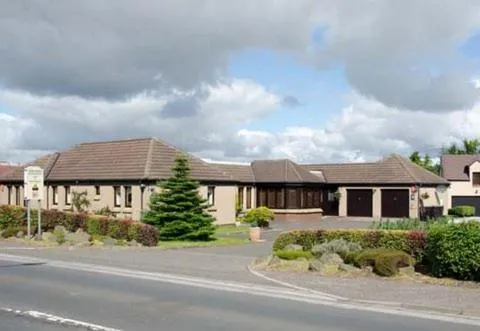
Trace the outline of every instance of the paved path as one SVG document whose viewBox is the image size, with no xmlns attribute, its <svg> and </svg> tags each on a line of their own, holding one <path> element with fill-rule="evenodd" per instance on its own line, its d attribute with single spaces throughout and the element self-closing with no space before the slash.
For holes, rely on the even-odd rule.
<svg viewBox="0 0 480 331">
<path fill-rule="evenodd" d="M 455 324 L 466 320 L 435 320 L 433 316 L 421 315 L 414 317 L 406 311 L 381 313 L 374 309 L 368 311 L 363 307 L 342 308 L 324 299 L 297 293 L 289 294 L 280 288 L 270 292 L 268 287 L 251 288 L 247 286 L 241 289 L 240 283 L 231 285 L 198 280 L 194 281 L 168 280 L 151 276 L 149 280 L 132 270 L 128 276 L 113 272 L 104 273 L 94 266 L 83 270 L 73 270 L 67 265 L 48 263 L 43 265 L 27 264 L 3 258 L 0 262 L 0 307 L 9 307 L 22 312 L 20 318 L 12 313 L 0 321 L 0 330 L 29 330 L 24 328 L 29 318 L 41 318 L 36 323 L 44 322 L 43 326 L 31 330 L 58 330 L 58 323 L 63 324 L 66 317 L 78 324 L 89 325 L 94 324 L 105 330 L 133 330 L 137 331 L 166 330 L 178 331 L 189 330 L 209 331 L 220 330 L 266 330 L 289 331 L 293 330 L 356 331 L 402 331 L 406 330 L 425 331 L 447 331 L 458 329 L 465 331 L 478 330 L 479 325 Z M 42 316 L 52 316 L 42 321 Z M 54 321 L 50 328 L 45 326 Z M 83 328 L 71 328 L 79 331 Z"/>
</svg>

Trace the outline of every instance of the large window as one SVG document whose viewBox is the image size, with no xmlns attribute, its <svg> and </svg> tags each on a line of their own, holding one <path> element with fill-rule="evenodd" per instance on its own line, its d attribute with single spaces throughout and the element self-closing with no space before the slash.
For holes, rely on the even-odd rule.
<svg viewBox="0 0 480 331">
<path fill-rule="evenodd" d="M 215 204 L 215 187 L 213 186 L 208 186 L 207 193 L 207 200 L 209 205 L 212 206 Z"/>
<path fill-rule="evenodd" d="M 473 186 L 480 186 L 480 172 L 476 172 L 472 173 L 472 178 Z"/>
<path fill-rule="evenodd" d="M 125 207 L 129 208 L 132 207 L 132 187 L 130 186 L 125 186 Z"/>
<path fill-rule="evenodd" d="M 52 204 L 54 205 L 58 205 L 58 187 L 56 186 L 52 186 Z"/>
<path fill-rule="evenodd" d="M 66 186 L 64 187 L 65 193 L 65 205 L 69 206 L 70 204 L 71 206 L 71 188 L 70 186 Z"/>
<path fill-rule="evenodd" d="M 114 207 L 120 207 L 121 205 L 121 191 L 120 186 L 114 186 Z"/>
<path fill-rule="evenodd" d="M 99 198 L 101 194 L 101 190 L 99 185 L 95 186 L 95 194 L 96 198 Z"/>
<path fill-rule="evenodd" d="M 19 186 L 15 186 L 15 205 L 19 206 L 21 205 L 20 201 L 21 201 L 20 187 Z"/>
<path fill-rule="evenodd" d="M 321 195 L 322 191 L 320 189 L 312 188 L 290 188 L 257 188 L 257 198 L 258 206 L 265 206 L 272 209 L 300 209 L 321 208 Z"/>
<path fill-rule="evenodd" d="M 251 208 L 252 204 L 251 205 L 252 195 L 252 189 L 251 187 L 247 187 L 246 190 L 246 208 L 249 209 Z"/>
<path fill-rule="evenodd" d="M 238 186 L 238 191 L 237 196 L 238 202 L 237 202 L 239 206 L 243 211 L 244 207 L 244 188 L 245 187 L 241 186 L 239 188 Z"/>
</svg>

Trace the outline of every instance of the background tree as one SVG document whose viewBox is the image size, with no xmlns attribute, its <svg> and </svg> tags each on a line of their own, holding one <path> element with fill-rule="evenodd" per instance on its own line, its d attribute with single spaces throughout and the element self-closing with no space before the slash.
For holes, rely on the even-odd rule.
<svg viewBox="0 0 480 331">
<path fill-rule="evenodd" d="M 427 170 L 432 172 L 436 174 L 440 174 L 440 164 L 438 163 L 434 163 L 432 159 L 428 153 L 425 153 L 423 157 L 421 155 L 418 151 L 414 151 L 409 157 L 411 161 Z"/>
<path fill-rule="evenodd" d="M 456 143 L 452 143 L 451 145 L 447 147 L 442 149 L 442 153 L 443 155 L 448 154 L 452 155 L 471 154 L 475 154 L 480 153 L 480 140 L 478 139 L 464 139 L 462 142 L 462 147 L 459 147 Z"/>
<path fill-rule="evenodd" d="M 72 191 L 72 202 L 72 209 L 81 212 L 83 211 L 90 206 L 90 202 L 87 197 L 88 195 L 87 191 L 80 192 L 74 191 Z"/>
<path fill-rule="evenodd" d="M 179 155 L 175 160 L 172 169 L 172 177 L 158 183 L 160 192 L 151 194 L 149 205 L 149 210 L 144 214 L 143 221 L 158 228 L 160 232 L 160 239 L 165 240 L 209 240 L 211 239 L 215 229 L 213 225 L 214 219 L 206 210 L 208 206 L 207 200 L 201 197 L 199 193 L 199 183 L 190 177 L 190 168 L 188 160 L 184 155 Z"/>
</svg>

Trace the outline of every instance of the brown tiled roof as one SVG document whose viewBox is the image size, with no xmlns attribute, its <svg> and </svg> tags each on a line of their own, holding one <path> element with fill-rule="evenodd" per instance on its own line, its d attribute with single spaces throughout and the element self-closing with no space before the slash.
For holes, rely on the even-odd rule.
<svg viewBox="0 0 480 331">
<path fill-rule="evenodd" d="M 469 172 L 464 170 L 476 161 L 480 161 L 480 154 L 475 155 L 443 155 L 441 159 L 442 176 L 448 180 L 469 181 Z"/>
<path fill-rule="evenodd" d="M 0 174 L 0 180 L 7 181 L 22 181 L 23 183 L 24 177 L 24 168 L 31 166 L 36 166 L 40 167 L 44 169 L 44 175 L 46 179 L 56 161 L 60 153 L 54 153 L 52 154 L 46 155 L 40 158 L 28 163 L 21 166 L 14 166 L 11 171 Z"/>
<path fill-rule="evenodd" d="M 228 164 L 223 164 L 220 163 L 216 164 L 212 164 L 212 165 L 217 167 L 222 171 L 230 175 L 237 180 L 243 183 L 254 183 L 255 179 L 252 168 L 250 165 Z"/>
<path fill-rule="evenodd" d="M 255 177 L 255 182 L 260 183 L 322 183 L 324 182 L 323 178 L 312 173 L 308 170 L 290 160 L 286 159 L 284 160 L 261 160 L 252 162 L 251 166 Z"/>
<path fill-rule="evenodd" d="M 405 157 L 393 154 L 387 158 L 378 162 L 372 163 L 328 164 L 312 164 L 303 166 L 311 171 L 322 171 L 327 183 L 342 184 L 421 184 L 428 185 L 449 184 L 445 179 L 415 164 Z"/>
<path fill-rule="evenodd" d="M 174 160 L 182 151 L 155 138 L 146 138 L 144 139 L 136 139 L 89 143 L 80 144 L 67 151 L 61 153 L 48 178 L 50 180 L 55 180 L 59 181 L 66 180 L 151 180 L 164 179 L 170 177 Z M 190 162 L 191 174 L 195 180 L 233 181 L 232 177 L 194 156 L 185 153 Z"/>
</svg>

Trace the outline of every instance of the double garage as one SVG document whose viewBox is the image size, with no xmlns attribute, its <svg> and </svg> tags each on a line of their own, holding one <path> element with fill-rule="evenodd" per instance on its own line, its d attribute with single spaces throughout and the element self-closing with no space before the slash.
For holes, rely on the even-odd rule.
<svg viewBox="0 0 480 331">
<path fill-rule="evenodd" d="M 381 210 L 381 217 L 390 218 L 408 218 L 410 213 L 409 208 L 409 199 L 410 193 L 409 189 L 351 189 L 347 189 L 347 216 L 362 217 L 373 217 L 373 194 L 381 194 L 380 206 Z M 374 193 L 374 190 L 378 191 Z"/>
</svg>

